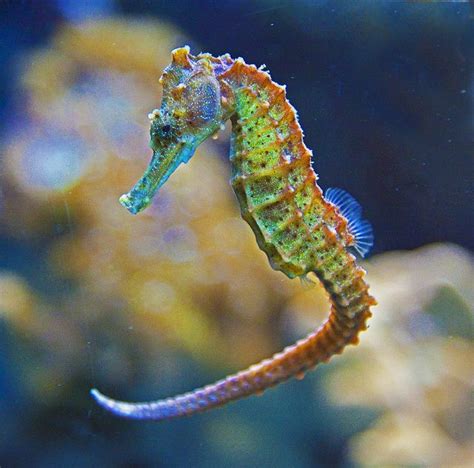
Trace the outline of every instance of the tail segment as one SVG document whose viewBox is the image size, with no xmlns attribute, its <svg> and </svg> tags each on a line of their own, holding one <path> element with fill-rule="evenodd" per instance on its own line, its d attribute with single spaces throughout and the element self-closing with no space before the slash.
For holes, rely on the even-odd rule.
<svg viewBox="0 0 474 468">
<path fill-rule="evenodd" d="M 347 344 L 357 344 L 359 332 L 367 328 L 366 321 L 371 315 L 369 307 L 377 302 L 367 293 L 367 285 L 359 276 L 349 287 L 359 293 L 349 305 L 341 305 L 338 300 L 341 295 L 331 294 L 332 306 L 330 315 L 318 330 L 273 356 L 234 375 L 229 376 L 215 383 L 175 397 L 146 403 L 131 403 L 114 400 L 105 396 L 95 389 L 90 392 L 100 406 L 118 416 L 137 420 L 168 420 L 205 411 L 253 394 L 260 394 L 265 390 L 294 376 L 299 377 L 319 363 L 328 361 L 333 354 L 340 354 Z"/>
</svg>

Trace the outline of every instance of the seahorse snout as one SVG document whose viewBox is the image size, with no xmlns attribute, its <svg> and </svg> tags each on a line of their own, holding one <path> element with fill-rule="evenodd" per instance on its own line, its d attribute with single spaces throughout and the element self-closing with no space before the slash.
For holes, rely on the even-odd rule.
<svg viewBox="0 0 474 468">
<path fill-rule="evenodd" d="M 137 214 L 146 208 L 150 203 L 150 199 L 148 196 L 138 195 L 139 196 L 132 194 L 133 191 L 122 195 L 119 199 L 121 205 L 125 207 L 129 212 L 133 214 Z"/>
</svg>

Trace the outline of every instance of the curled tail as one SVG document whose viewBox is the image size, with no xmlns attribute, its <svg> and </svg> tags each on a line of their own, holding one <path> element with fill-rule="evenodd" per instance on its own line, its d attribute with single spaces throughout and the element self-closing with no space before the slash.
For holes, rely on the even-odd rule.
<svg viewBox="0 0 474 468">
<path fill-rule="evenodd" d="M 144 403 L 133 403 L 118 401 L 105 396 L 96 389 L 91 390 L 91 394 L 102 407 L 118 416 L 141 420 L 168 420 L 205 411 L 253 394 L 259 394 L 265 390 L 294 376 L 302 377 L 305 372 L 319 363 L 328 361 L 331 356 L 341 353 L 347 344 L 357 344 L 359 332 L 367 328 L 366 321 L 371 315 L 369 307 L 377 302 L 367 293 L 367 284 L 362 280 L 363 270 L 358 268 L 356 278 L 348 287 L 351 291 L 353 299 L 350 304 L 341 305 L 340 300 L 341 294 L 330 293 L 332 306 L 330 315 L 318 330 L 273 356 L 238 373 L 227 377 L 215 383 L 175 397 Z"/>
</svg>

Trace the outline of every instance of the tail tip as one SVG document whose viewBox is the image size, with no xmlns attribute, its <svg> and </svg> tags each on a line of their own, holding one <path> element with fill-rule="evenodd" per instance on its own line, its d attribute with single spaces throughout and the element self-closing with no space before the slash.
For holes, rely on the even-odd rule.
<svg viewBox="0 0 474 468">
<path fill-rule="evenodd" d="M 96 402 L 96 403 L 104 409 L 115 414 L 120 414 L 125 412 L 122 407 L 126 405 L 121 402 L 116 401 L 106 396 L 99 391 L 95 387 L 89 391 L 91 396 Z"/>
<path fill-rule="evenodd" d="M 89 391 L 91 396 L 97 404 L 105 410 L 116 416 L 133 419 L 154 419 L 154 415 L 150 413 L 150 404 L 131 403 L 115 400 L 102 394 L 99 390 L 94 388 Z"/>
<path fill-rule="evenodd" d="M 93 399 L 101 406 L 104 407 L 108 407 L 107 402 L 108 399 L 100 391 L 95 388 L 93 388 L 90 390 L 90 394 Z"/>
</svg>

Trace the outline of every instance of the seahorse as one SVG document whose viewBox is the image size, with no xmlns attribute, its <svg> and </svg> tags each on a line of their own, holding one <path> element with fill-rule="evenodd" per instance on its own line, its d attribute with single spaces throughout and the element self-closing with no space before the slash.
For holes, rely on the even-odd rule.
<svg viewBox="0 0 474 468">
<path fill-rule="evenodd" d="M 157 191 L 180 164 L 188 161 L 202 142 L 217 133 L 229 118 L 232 125 L 230 156 L 231 168 L 231 183 L 240 206 L 242 217 L 251 227 L 261 250 L 266 253 L 271 266 L 291 278 L 304 278 L 312 271 L 327 291 L 331 302 L 331 311 L 326 321 L 314 332 L 270 358 L 215 383 L 175 397 L 144 403 L 132 403 L 114 400 L 93 389 L 90 393 L 101 406 L 118 416 L 143 420 L 167 420 L 204 411 L 253 394 L 257 394 L 292 377 L 302 378 L 306 371 L 342 352 L 346 345 L 359 343 L 358 333 L 367 328 L 366 321 L 371 316 L 370 307 L 376 304 L 364 279 L 365 271 L 358 265 L 351 249 L 364 256 L 373 244 L 372 226 L 361 218 L 361 206 L 346 192 L 340 189 L 328 189 L 324 195 L 317 183 L 317 177 L 311 165 L 312 152 L 305 146 L 296 111 L 286 98 L 286 88 L 275 83 L 263 67 L 247 64 L 242 58 L 232 59 L 229 54 L 215 57 L 207 53 L 191 56 L 189 46 L 172 50 L 172 62 L 164 71 L 159 81 L 163 87 L 162 106 L 149 114 L 152 158 L 143 176 L 130 192 L 120 197 L 120 203 L 135 215 L 148 206 Z"/>
</svg>

